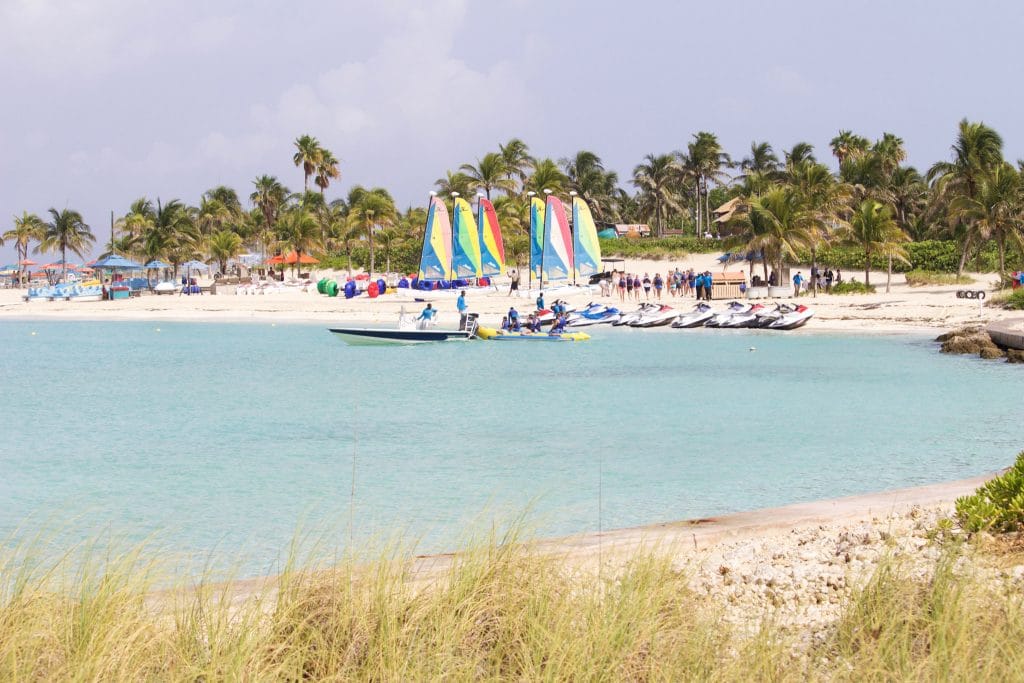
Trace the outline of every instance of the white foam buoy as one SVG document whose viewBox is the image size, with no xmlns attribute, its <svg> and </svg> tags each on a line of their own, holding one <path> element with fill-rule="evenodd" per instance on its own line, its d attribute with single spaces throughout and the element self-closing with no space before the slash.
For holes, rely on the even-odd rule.
<svg viewBox="0 0 1024 683">
<path fill-rule="evenodd" d="M 161 333 L 161 328 L 155 328 L 155 331 L 159 333 L 160 331 Z"/>
<path fill-rule="evenodd" d="M 36 331 L 32 331 L 31 334 L 31 336 L 36 336 Z"/>
<path fill-rule="evenodd" d="M 749 346 L 749 351 L 752 352 L 756 351 L 756 347 L 752 346 L 750 348 Z"/>
</svg>

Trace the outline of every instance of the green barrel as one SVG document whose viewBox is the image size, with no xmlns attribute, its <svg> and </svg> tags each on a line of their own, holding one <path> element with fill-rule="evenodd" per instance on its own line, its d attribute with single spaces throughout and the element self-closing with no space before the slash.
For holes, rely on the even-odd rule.
<svg viewBox="0 0 1024 683">
<path fill-rule="evenodd" d="M 338 295 L 339 289 L 337 282 L 333 280 L 329 280 L 325 285 L 325 292 L 328 296 L 332 297 L 336 297 Z"/>
</svg>

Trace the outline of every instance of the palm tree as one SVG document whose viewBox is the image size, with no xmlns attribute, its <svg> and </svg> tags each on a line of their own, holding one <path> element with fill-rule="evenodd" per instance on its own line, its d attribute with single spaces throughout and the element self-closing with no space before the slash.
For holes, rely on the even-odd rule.
<svg viewBox="0 0 1024 683">
<path fill-rule="evenodd" d="M 709 197 L 711 183 L 721 184 L 727 179 L 723 169 L 732 166 L 731 158 L 724 151 L 715 135 L 706 131 L 701 131 L 693 135 L 694 140 L 688 144 L 687 153 L 677 153 L 682 168 L 687 176 L 694 180 L 694 190 L 697 207 L 697 231 L 709 232 L 711 227 Z"/>
<path fill-rule="evenodd" d="M 210 200 L 215 200 L 219 202 L 229 210 L 236 217 L 240 216 L 244 211 L 239 197 L 236 191 L 232 188 L 221 185 L 208 190 L 203 194 L 203 198 Z"/>
<path fill-rule="evenodd" d="M 765 174 L 779 171 L 780 167 L 780 162 L 778 157 L 769 142 L 759 142 L 753 141 L 751 144 L 750 156 L 744 158 L 739 165 L 740 169 L 746 173 L 752 172 Z"/>
<path fill-rule="evenodd" d="M 807 227 L 807 242 L 811 255 L 811 273 L 817 272 L 817 251 L 820 245 L 828 240 L 830 231 L 843 225 L 839 215 L 845 208 L 847 200 L 850 196 L 850 187 L 838 182 L 826 166 L 815 162 L 805 162 L 793 168 L 789 183 L 808 216 Z M 812 293 L 816 297 L 817 285 L 816 278 L 811 278 Z"/>
<path fill-rule="evenodd" d="M 568 180 L 569 189 L 576 191 L 580 197 L 587 201 L 597 221 L 602 223 L 613 213 L 617 195 L 618 175 L 612 171 L 606 171 L 599 156 L 590 151 L 580 150 L 573 158 L 564 158 L 559 161 Z"/>
<path fill-rule="evenodd" d="M 883 169 L 887 175 L 891 175 L 907 157 L 903 139 L 891 133 L 886 132 L 873 146 L 871 151 L 878 155 Z"/>
<path fill-rule="evenodd" d="M 23 282 L 25 267 L 21 262 L 27 260 L 29 248 L 32 242 L 44 239 L 47 227 L 45 222 L 36 214 L 23 211 L 22 217 L 14 217 L 14 226 L 0 237 L 0 244 L 6 241 L 14 241 L 19 263 L 19 286 Z"/>
<path fill-rule="evenodd" d="M 784 152 L 784 156 L 787 167 L 791 167 L 804 162 L 817 162 L 813 153 L 813 147 L 810 143 L 804 142 L 798 142 L 788 151 Z"/>
<path fill-rule="evenodd" d="M 491 200 L 491 191 L 495 189 L 501 190 L 507 193 L 514 191 L 516 184 L 508 175 L 508 169 L 501 154 L 492 152 L 485 154 L 483 158 L 477 160 L 477 164 L 463 164 L 458 171 L 467 176 L 480 187 L 484 190 L 487 198 Z"/>
<path fill-rule="evenodd" d="M 341 175 L 337 158 L 328 149 L 321 149 L 320 159 L 316 165 L 316 171 L 315 184 L 320 188 L 321 196 L 332 180 L 340 178 Z"/>
<path fill-rule="evenodd" d="M 526 181 L 523 187 L 524 190 L 531 190 L 540 194 L 546 189 L 557 195 L 567 192 L 568 179 L 555 162 L 549 158 L 535 160 L 533 167 L 533 171 Z"/>
<path fill-rule="evenodd" d="M 770 190 L 763 195 L 751 198 L 743 204 L 728 223 L 739 227 L 739 233 L 726 243 L 743 251 L 762 254 L 765 281 L 769 281 L 768 262 L 773 263 L 777 268 L 776 272 L 781 276 L 786 258 L 795 259 L 797 249 L 808 246 L 811 241 L 810 229 L 814 226 L 816 219 L 803 205 L 802 201 L 793 188 L 782 186 Z"/>
<path fill-rule="evenodd" d="M 841 167 L 846 159 L 858 156 L 864 154 L 868 149 L 870 144 L 867 138 L 857 135 L 849 130 L 840 130 L 837 136 L 830 141 L 830 146 L 833 154 L 836 158 L 840 167 Z"/>
<path fill-rule="evenodd" d="M 60 251 L 62 258 L 62 268 L 61 276 L 62 282 L 66 274 L 66 256 L 68 249 L 81 258 L 84 251 L 94 243 L 95 237 L 79 212 L 67 209 L 59 211 L 50 207 L 49 212 L 51 219 L 46 225 L 45 231 L 36 251 Z"/>
<path fill-rule="evenodd" d="M 893 218 L 891 207 L 869 198 L 864 200 L 857 205 L 849 222 L 840 232 L 840 236 L 847 242 L 862 247 L 865 253 L 864 273 L 866 285 L 870 285 L 870 269 L 872 254 L 879 253 L 889 256 L 891 274 L 891 260 L 894 256 L 906 258 L 896 246 L 907 239 L 905 233 L 901 231 Z"/>
<path fill-rule="evenodd" d="M 250 196 L 250 201 L 259 209 L 262 214 L 264 222 L 263 239 L 259 240 L 264 244 L 264 252 L 273 232 L 278 217 L 287 201 L 289 190 L 285 187 L 273 176 L 264 175 L 252 181 L 255 189 Z"/>
<path fill-rule="evenodd" d="M 293 265 L 293 272 L 300 263 L 303 254 L 308 254 L 321 245 L 321 232 L 319 224 L 313 215 L 303 207 L 299 206 L 283 213 L 278 221 L 277 228 L 278 242 L 283 251 L 294 251 L 296 255 L 296 261 Z"/>
<path fill-rule="evenodd" d="M 368 273 L 371 278 L 375 267 L 374 236 L 375 230 L 386 229 L 393 225 L 396 219 L 396 212 L 393 200 L 388 192 L 380 187 L 361 192 L 351 206 L 349 217 L 351 225 L 360 227 L 364 230 L 368 240 L 369 252 L 369 262 Z"/>
<path fill-rule="evenodd" d="M 461 172 L 456 172 L 446 171 L 445 177 L 439 178 L 435 181 L 435 186 L 439 195 L 444 196 L 449 196 L 456 192 L 463 196 L 470 196 L 475 194 L 474 185 L 474 180 L 469 176 Z"/>
<path fill-rule="evenodd" d="M 958 136 L 952 147 L 952 162 L 937 162 L 929 170 L 925 177 L 933 186 L 937 198 L 936 206 L 944 204 L 951 206 L 958 197 L 976 198 L 981 177 L 1003 162 L 1002 150 L 1003 142 L 1001 136 L 993 129 L 982 123 L 972 123 L 965 118 L 959 123 Z M 961 243 L 962 248 L 958 274 L 962 274 L 970 250 L 977 238 L 975 227 L 969 222 L 963 225 L 956 224 L 951 227 Z M 949 219 L 959 221 L 959 212 L 949 212 Z"/>
<path fill-rule="evenodd" d="M 202 234 L 208 236 L 227 227 L 236 221 L 239 216 L 218 199 L 212 199 L 204 195 L 198 208 L 196 216 L 196 224 Z"/>
<path fill-rule="evenodd" d="M 199 255 L 203 237 L 196 225 L 196 212 L 175 198 L 164 204 L 158 198 L 150 226 L 141 239 L 143 252 L 147 259 L 164 258 L 175 267 L 175 274 L 179 264 Z"/>
<path fill-rule="evenodd" d="M 294 145 L 297 151 L 293 154 L 293 162 L 296 167 L 302 167 L 304 175 L 304 191 L 308 191 L 308 178 L 315 173 L 323 158 L 323 151 L 317 139 L 309 135 L 302 135 L 294 141 Z"/>
<path fill-rule="evenodd" d="M 649 154 L 644 157 L 644 162 L 634 168 L 632 182 L 638 189 L 638 200 L 650 210 L 655 220 L 655 234 L 660 237 L 663 233 L 664 217 L 668 209 L 680 210 L 679 198 L 675 190 L 680 168 L 676 158 L 670 154 Z"/>
<path fill-rule="evenodd" d="M 1000 275 L 1005 275 L 1005 259 L 1007 242 L 1012 242 L 1018 246 L 1024 246 L 1024 236 L 1021 231 L 1022 211 L 1024 204 L 1022 200 L 1022 182 L 1020 174 L 1011 164 L 1004 162 L 978 177 L 975 196 L 960 195 L 951 204 L 951 214 L 974 228 L 968 239 L 995 239 L 998 248 L 999 268 Z"/>
<path fill-rule="evenodd" d="M 517 177 L 521 185 L 525 184 L 528 169 L 534 164 L 534 158 L 530 155 L 528 146 L 521 140 L 517 138 L 513 138 L 503 145 L 499 145 L 499 153 L 502 158 L 506 171 L 506 176 L 510 178 Z"/>
<path fill-rule="evenodd" d="M 230 230 L 221 230 L 210 235 L 207 243 L 210 257 L 218 261 L 220 273 L 226 273 L 226 269 L 227 261 L 239 255 L 242 249 L 242 240 L 236 233 Z"/>
</svg>

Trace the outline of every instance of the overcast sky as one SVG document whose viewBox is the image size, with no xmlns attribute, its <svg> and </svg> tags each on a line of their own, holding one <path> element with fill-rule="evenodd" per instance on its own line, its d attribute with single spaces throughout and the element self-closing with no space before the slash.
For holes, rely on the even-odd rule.
<svg viewBox="0 0 1024 683">
<path fill-rule="evenodd" d="M 831 160 L 826 143 L 843 127 L 873 138 L 888 130 L 904 138 L 912 163 L 922 168 L 948 155 L 958 119 L 984 120 L 1004 136 L 1008 159 L 1023 157 L 1021 70 L 1024 5 L 1011 2 L 858 2 L 797 1 L 666 2 L 583 0 L 288 2 L 256 0 L 0 0 L 0 225 L 5 231 L 16 213 L 70 207 L 81 211 L 101 242 L 109 236 L 110 211 L 122 215 L 132 200 L 142 195 L 195 202 L 206 188 L 226 183 L 247 197 L 258 174 L 275 174 L 291 188 L 301 188 L 302 174 L 291 164 L 292 141 L 304 132 L 315 136 L 341 159 L 342 180 L 328 192 L 337 196 L 353 184 L 388 187 L 402 206 L 424 203 L 435 179 L 512 137 L 522 137 L 536 155 L 560 158 L 583 148 L 594 151 L 625 178 L 644 154 L 684 148 L 694 131 L 713 130 L 734 157 L 743 157 L 752 140 L 769 140 L 779 151 L 802 139 L 814 144 L 819 158 Z M 0 252 L 6 261 L 14 249 L 7 244 Z"/>
</svg>

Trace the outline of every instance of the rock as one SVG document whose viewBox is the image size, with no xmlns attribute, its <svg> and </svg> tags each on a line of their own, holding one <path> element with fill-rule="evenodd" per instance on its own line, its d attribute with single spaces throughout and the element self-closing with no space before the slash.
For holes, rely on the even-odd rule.
<svg viewBox="0 0 1024 683">
<path fill-rule="evenodd" d="M 1006 354 L 1007 362 L 1012 363 L 1024 363 L 1024 350 L 1014 349 L 1007 349 Z"/>
<path fill-rule="evenodd" d="M 978 355 L 983 359 L 996 359 L 1004 357 L 1006 355 L 1003 350 L 993 344 L 992 346 L 986 346 L 981 348 Z"/>
</svg>

